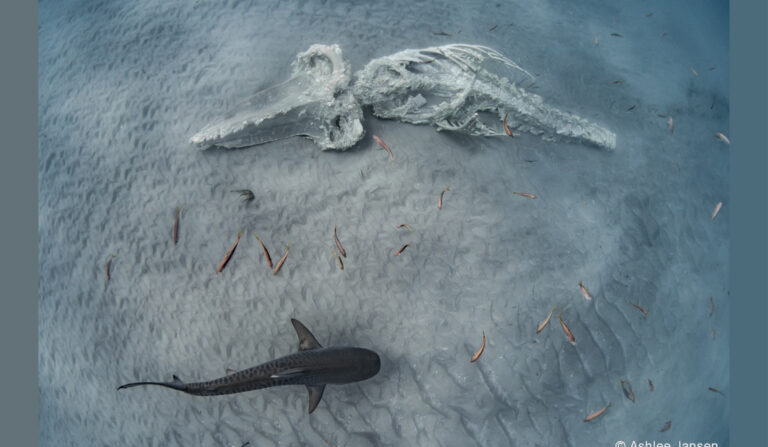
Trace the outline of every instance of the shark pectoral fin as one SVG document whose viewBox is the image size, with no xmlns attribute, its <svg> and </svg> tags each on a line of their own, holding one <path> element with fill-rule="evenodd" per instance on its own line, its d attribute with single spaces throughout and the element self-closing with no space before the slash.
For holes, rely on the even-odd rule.
<svg viewBox="0 0 768 447">
<path fill-rule="evenodd" d="M 183 384 L 183 382 L 178 376 L 174 375 L 172 376 L 173 380 L 172 383 L 175 384 Z"/>
<path fill-rule="evenodd" d="M 313 335 L 302 323 L 295 319 L 290 319 L 297 333 L 299 340 L 299 351 L 321 348 L 322 347 Z"/>
<path fill-rule="evenodd" d="M 322 398 L 325 387 L 325 385 L 311 386 L 307 385 L 307 389 L 309 393 L 309 402 L 308 413 L 311 414 L 315 409 L 319 403 Z"/>
</svg>

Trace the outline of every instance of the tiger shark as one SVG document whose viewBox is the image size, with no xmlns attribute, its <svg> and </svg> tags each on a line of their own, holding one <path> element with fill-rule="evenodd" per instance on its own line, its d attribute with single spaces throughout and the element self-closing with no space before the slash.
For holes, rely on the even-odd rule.
<svg viewBox="0 0 768 447">
<path fill-rule="evenodd" d="M 355 347 L 335 347 L 323 348 L 314 336 L 302 323 L 295 319 L 291 319 L 299 339 L 298 352 L 243 370 L 209 381 L 190 383 L 185 383 L 174 375 L 172 382 L 137 382 L 121 385 L 117 390 L 144 385 L 157 385 L 199 396 L 211 396 L 237 393 L 284 385 L 305 385 L 309 393 L 309 405 L 308 410 L 310 414 L 315 410 L 322 397 L 326 384 L 345 384 L 361 381 L 375 376 L 380 371 L 380 359 L 377 353 L 367 349 Z"/>
</svg>

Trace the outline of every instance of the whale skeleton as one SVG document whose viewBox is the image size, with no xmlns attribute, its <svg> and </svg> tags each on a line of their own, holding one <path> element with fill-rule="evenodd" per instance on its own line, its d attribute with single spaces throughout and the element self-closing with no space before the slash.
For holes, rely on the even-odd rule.
<svg viewBox="0 0 768 447">
<path fill-rule="evenodd" d="M 296 56 L 291 77 L 285 82 L 258 92 L 238 105 L 223 117 L 209 124 L 191 138 L 190 143 L 202 148 L 217 146 L 229 148 L 247 147 L 294 136 L 303 136 L 312 140 L 323 150 L 344 150 L 351 147 L 364 136 L 362 107 L 370 107 L 374 116 L 385 119 L 395 119 L 410 123 L 433 125 L 439 130 L 453 131 L 475 136 L 503 135 L 502 118 L 508 116 L 507 125 L 517 133 L 530 133 L 551 141 L 564 141 L 612 149 L 616 147 L 616 135 L 607 129 L 577 116 L 547 105 L 540 96 L 526 91 L 521 84 L 535 79 L 529 72 L 491 48 L 476 45 L 456 44 L 414 50 L 410 49 L 372 60 L 353 76 L 339 46 L 316 44 Z M 499 67 L 509 72 L 508 78 L 495 73 L 492 67 Z"/>
</svg>

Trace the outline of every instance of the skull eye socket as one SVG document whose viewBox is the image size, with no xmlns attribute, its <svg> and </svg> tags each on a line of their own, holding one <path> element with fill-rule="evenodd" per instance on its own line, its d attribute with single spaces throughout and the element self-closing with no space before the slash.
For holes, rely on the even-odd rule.
<svg viewBox="0 0 768 447">
<path fill-rule="evenodd" d="M 327 57 L 323 55 L 314 55 L 310 57 L 308 64 L 311 69 L 319 71 L 324 75 L 328 75 L 332 73 L 333 69 L 333 64 L 331 60 Z"/>
<path fill-rule="evenodd" d="M 342 115 L 336 115 L 334 119 L 331 121 L 332 127 L 329 131 L 328 136 L 331 142 L 337 141 L 339 137 L 344 133 L 341 127 L 342 121 Z"/>
<path fill-rule="evenodd" d="M 418 64 L 413 62 L 409 62 L 405 64 L 404 69 L 412 73 L 419 74 L 423 72 L 424 71 L 420 69 L 420 64 Z"/>
</svg>

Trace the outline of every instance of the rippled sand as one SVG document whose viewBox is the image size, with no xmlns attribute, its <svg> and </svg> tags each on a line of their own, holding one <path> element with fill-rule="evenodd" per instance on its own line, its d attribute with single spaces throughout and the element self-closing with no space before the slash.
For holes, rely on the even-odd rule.
<svg viewBox="0 0 768 447">
<path fill-rule="evenodd" d="M 398 3 L 228 2 L 222 7 L 200 2 L 39 2 L 39 400 L 40 445 L 314 445 L 319 446 L 612 445 L 619 440 L 728 442 L 728 400 L 706 389 L 711 386 L 728 393 L 728 147 L 713 135 L 728 132 L 728 16 L 713 5 L 691 9 L 654 2 L 621 6 L 608 2 Z M 538 77 L 536 92 L 557 108 L 600 122 L 618 134 L 615 152 L 547 142 L 533 136 L 472 138 L 365 116 L 366 137 L 350 152 L 324 152 L 300 137 L 245 150 L 196 150 L 187 141 L 197 130 L 253 92 L 286 79 L 294 56 L 314 43 L 340 44 L 355 71 L 371 59 L 399 51 L 454 42 L 487 45 L 510 57 Z M 204 398 L 153 388 L 116 391 L 118 384 L 139 380 L 206 380 L 295 351 L 297 342 L 289 318 L 302 320 L 324 345 L 352 345 L 375 349 L 382 357 L 382 370 L 374 379 L 347 386 L 329 386 L 317 410 L 309 417 L 304 387 L 276 388 L 238 395 Z M 291 253 L 276 277 L 266 265 L 253 231 L 260 235 L 276 262 L 290 243 Z M 245 233 L 229 265 L 218 276 L 215 269 L 241 229 Z M 341 272 L 334 257 L 334 225 L 348 255 Z M 484 354 L 475 364 L 468 361 L 481 343 L 481 330 L 488 336 Z M 182 206 L 178 245 L 171 238 L 177 207 Z M 571 346 L 557 318 L 561 312 L 577 342 Z M 256 198 L 246 205 L 232 189 L 252 189 Z M 374 133 L 391 146 L 396 162 L 371 139 Z M 622 393 L 621 379 L 632 383 L 635 403 Z M 611 408 L 587 424 L 582 419 L 611 402 Z M 557 306 L 550 324 L 537 336 L 536 327 Z M 448 185 L 442 210 L 437 209 L 438 194 Z M 593 301 L 583 299 L 578 282 L 587 286 Z M 718 201 L 725 202 L 715 221 L 709 219 Z M 412 245 L 397 258 L 391 254 L 407 242 Z M 113 253 L 110 282 L 103 269 Z M 628 300 L 649 311 L 645 317 Z M 405 222 L 416 231 L 395 228 Z M 670 431 L 657 432 L 671 419 Z"/>
</svg>

